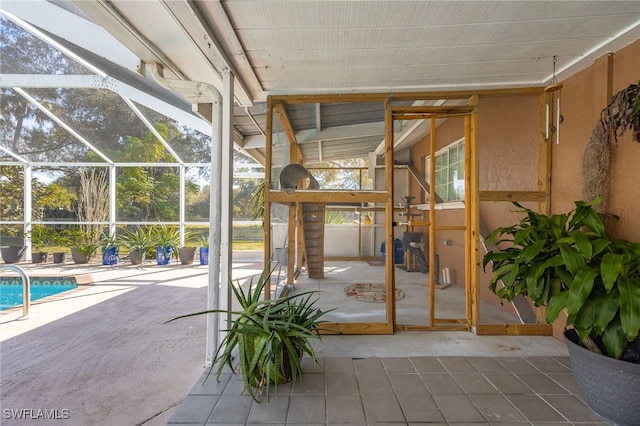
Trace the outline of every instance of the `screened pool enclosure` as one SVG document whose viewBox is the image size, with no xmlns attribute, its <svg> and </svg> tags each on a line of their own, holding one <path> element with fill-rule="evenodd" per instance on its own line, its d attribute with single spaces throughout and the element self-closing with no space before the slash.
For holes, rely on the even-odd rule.
<svg viewBox="0 0 640 426">
<path fill-rule="evenodd" d="M 32 245 L 27 236 L 37 224 L 53 230 L 79 229 L 96 239 L 102 234 L 115 234 L 116 228 L 163 224 L 178 227 L 183 245 L 187 229 L 207 237 L 209 224 L 212 147 L 212 125 L 192 111 L 190 101 L 162 87 L 152 80 L 69 43 L 13 17 L 2 16 L 1 69 L 0 182 L 2 245 Z"/>
</svg>

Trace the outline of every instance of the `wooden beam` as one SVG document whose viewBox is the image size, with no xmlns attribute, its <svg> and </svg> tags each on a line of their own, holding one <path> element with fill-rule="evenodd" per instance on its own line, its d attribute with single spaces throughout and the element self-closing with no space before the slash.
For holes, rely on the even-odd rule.
<svg viewBox="0 0 640 426">
<path fill-rule="evenodd" d="M 303 160 L 301 152 L 299 148 L 295 132 L 288 117 L 284 103 L 280 101 L 273 101 L 272 106 L 273 110 L 277 115 L 283 129 L 290 143 L 290 152 L 292 157 L 295 155 L 296 159 L 295 161 L 291 158 L 292 161 L 293 162 L 297 162 L 299 164 L 303 164 Z"/>
<path fill-rule="evenodd" d="M 425 325 L 406 325 L 400 324 L 396 326 L 396 329 L 402 331 L 468 331 L 469 329 L 468 325 L 451 323 L 452 324 L 446 324 L 429 326 Z"/>
<path fill-rule="evenodd" d="M 291 95 L 271 95 L 274 101 L 282 101 L 288 104 L 329 103 L 354 102 L 384 102 L 386 98 L 393 101 L 414 100 L 466 99 L 472 96 L 487 97 L 537 96 L 544 92 L 544 87 L 540 86 L 527 87 L 495 89 L 455 91 L 409 92 L 377 93 L 345 93 L 323 94 Z"/>
<path fill-rule="evenodd" d="M 389 97 L 389 93 L 362 93 L 358 94 L 351 93 L 347 94 L 319 94 L 297 95 L 272 95 L 274 101 L 281 101 L 290 104 L 329 103 L 360 102 L 384 102 Z"/>
<path fill-rule="evenodd" d="M 529 202 L 544 202 L 547 198 L 547 191 L 479 191 L 479 201 L 506 201 Z"/>
<path fill-rule="evenodd" d="M 393 326 L 388 323 L 323 323 L 321 326 L 321 334 L 349 334 L 353 335 L 358 334 L 378 334 L 382 335 L 393 334 Z"/>
<path fill-rule="evenodd" d="M 429 215 L 430 229 L 428 234 L 429 260 L 429 298 L 429 326 L 434 326 L 435 322 L 435 284 L 435 272 L 432 260 L 435 254 L 435 232 L 430 231 L 436 225 L 435 204 L 436 198 L 435 185 L 431 185 L 429 192 Z M 437 129 L 436 116 L 430 117 L 430 132 L 429 159 L 430 181 L 435 183 L 435 162 L 437 147 Z"/>
<path fill-rule="evenodd" d="M 476 325 L 476 335 L 538 335 L 549 336 L 553 334 L 553 329 L 551 325 L 545 324 L 504 324 L 500 325 Z"/>
<path fill-rule="evenodd" d="M 468 103 L 474 107 L 474 111 L 465 118 L 465 196 L 466 201 L 465 216 L 465 224 L 467 228 L 465 232 L 465 277 L 468 277 L 465 284 L 466 296 L 466 316 L 471 328 L 476 327 L 479 322 L 479 307 L 480 303 L 479 280 L 479 273 L 480 255 L 477 250 L 481 237 L 479 229 L 480 217 L 479 175 L 478 134 L 478 109 L 479 99 L 478 94 L 470 97 Z"/>
<path fill-rule="evenodd" d="M 394 241 L 394 231 L 393 227 L 394 213 L 394 139 L 392 109 L 391 102 L 387 98 L 384 103 L 384 113 L 385 133 L 384 144 L 385 148 L 384 157 L 384 175 L 386 192 L 385 207 L 385 242 L 387 249 L 387 253 L 385 265 L 385 289 L 388 295 L 395 295 L 395 257 L 391 248 L 395 248 Z M 393 331 L 396 321 L 396 297 L 387 297 L 386 306 L 386 322 L 391 324 Z"/>
<path fill-rule="evenodd" d="M 292 191 L 290 192 L 274 190 L 270 191 L 269 198 L 271 202 L 282 203 L 308 202 L 317 203 L 354 203 L 371 202 L 386 203 L 389 196 L 385 191 L 340 191 L 306 190 Z"/>
<path fill-rule="evenodd" d="M 544 87 L 538 86 L 534 87 L 507 88 L 503 89 L 493 89 L 457 91 L 412 92 L 392 93 L 393 100 L 428 100 L 451 99 L 468 99 L 473 96 L 484 97 L 501 97 L 524 96 L 536 96 L 543 92 Z"/>
<path fill-rule="evenodd" d="M 438 115 L 445 114 L 443 115 L 458 114 L 467 114 L 473 111 L 474 107 L 466 105 L 464 106 L 393 106 L 392 111 L 395 118 L 402 118 L 396 116 L 407 114 L 417 115 L 417 118 L 430 118 L 430 116 L 434 114 Z"/>
<path fill-rule="evenodd" d="M 546 115 L 546 104 L 548 100 L 548 93 L 542 93 L 539 98 L 539 125 L 538 148 L 538 190 L 545 196 L 538 200 L 539 204 L 539 211 L 546 214 L 550 214 L 551 195 L 550 191 L 551 183 L 551 158 L 552 146 L 551 142 L 545 139 Z"/>
</svg>

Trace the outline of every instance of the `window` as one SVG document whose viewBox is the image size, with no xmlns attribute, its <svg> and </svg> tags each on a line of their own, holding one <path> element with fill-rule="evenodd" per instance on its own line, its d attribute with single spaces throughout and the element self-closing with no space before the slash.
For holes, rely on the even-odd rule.
<svg viewBox="0 0 640 426">
<path fill-rule="evenodd" d="M 465 164 L 464 160 L 465 156 L 464 152 L 465 148 L 464 138 L 459 140 L 436 152 L 435 165 L 435 191 L 443 203 L 451 203 L 464 201 L 465 176 Z M 430 179 L 430 157 L 427 157 L 425 166 L 427 183 Z M 428 194 L 426 196 L 428 200 Z"/>
</svg>

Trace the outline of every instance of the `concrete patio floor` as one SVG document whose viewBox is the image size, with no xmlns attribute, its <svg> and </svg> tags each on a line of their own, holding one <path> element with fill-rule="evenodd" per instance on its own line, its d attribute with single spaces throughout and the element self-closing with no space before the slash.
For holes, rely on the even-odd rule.
<svg viewBox="0 0 640 426">
<path fill-rule="evenodd" d="M 16 309 L 0 312 L 0 397 L 3 425 L 49 424 L 84 425 L 163 425 L 169 422 L 182 422 L 185 411 L 193 414 L 196 424 L 205 424 L 218 402 L 232 397 L 242 404 L 236 379 L 230 379 L 225 389 L 211 379 L 204 388 L 200 383 L 204 374 L 205 332 L 204 318 L 197 317 L 164 324 L 171 317 L 206 308 L 207 267 L 196 265 L 157 266 L 150 262 L 141 266 L 123 265 L 108 267 L 97 265 L 23 265 L 32 275 L 90 275 L 94 284 L 32 306 L 30 320 L 17 321 L 22 311 Z M 286 401 L 303 401 L 311 395 L 317 411 L 320 392 L 325 404 L 336 398 L 325 385 L 318 391 L 318 382 L 329 383 L 334 365 L 350 366 L 352 370 L 342 372 L 356 381 L 358 373 L 390 374 L 389 365 L 415 365 L 414 358 L 436 357 L 442 365 L 449 356 L 473 364 L 471 357 L 487 360 L 501 357 L 543 362 L 548 359 L 559 365 L 567 364 L 565 344 L 551 337 L 513 336 L 509 337 L 477 336 L 467 332 L 401 332 L 391 336 L 326 336 L 315 346 L 322 368 L 310 372 L 303 386 L 313 386 L 313 393 L 300 384 L 285 394 Z M 281 418 L 247 416 L 243 422 L 227 422 L 218 416 L 218 424 L 250 424 L 252 418 L 258 424 L 342 424 L 337 411 L 327 408 L 322 417 L 290 417 L 289 421 Z M 262 264 L 247 259 L 233 263 L 233 277 L 240 279 L 260 273 Z M 19 413 L 34 417 L 39 409 L 63 419 L 53 420 L 15 419 Z M 207 402 L 194 411 L 188 407 L 194 394 L 207 395 Z M 379 397 L 368 398 L 365 391 L 357 394 L 359 404 L 368 404 Z M 373 424 L 370 413 L 348 423 Z M 545 420 L 571 425 L 567 418 L 552 416 Z M 576 394 L 570 384 L 563 387 L 565 394 Z M 286 413 L 301 409 L 300 405 L 292 403 Z M 580 420 L 589 423 L 598 422 L 598 418 L 588 417 Z M 476 418 L 475 424 L 490 424 L 484 416 L 482 421 Z M 410 376 L 423 374 L 415 367 Z M 391 424 L 412 424 L 404 420 Z M 448 370 L 445 374 L 457 374 L 456 370 Z M 219 389 L 210 396 L 211 387 Z M 447 424 L 444 416 L 439 424 Z"/>
<path fill-rule="evenodd" d="M 75 425 L 164 425 L 175 408 L 204 371 L 205 339 L 205 317 L 190 318 L 167 324 L 163 323 L 178 315 L 206 309 L 207 266 L 193 265 L 156 266 L 152 261 L 136 267 L 125 261 L 119 265 L 108 267 L 97 264 L 82 265 L 66 264 L 20 264 L 30 275 L 45 276 L 71 275 L 91 278 L 93 284 L 32 304 L 29 320 L 17 320 L 22 314 L 22 309 L 0 310 L 0 401 L 3 425 L 49 424 L 46 420 L 17 420 L 15 414 L 4 410 L 16 410 L 34 417 L 38 410 L 47 410 L 67 419 L 51 421 L 56 424 Z M 235 263 L 234 277 L 241 278 L 261 271 L 261 264 Z"/>
</svg>

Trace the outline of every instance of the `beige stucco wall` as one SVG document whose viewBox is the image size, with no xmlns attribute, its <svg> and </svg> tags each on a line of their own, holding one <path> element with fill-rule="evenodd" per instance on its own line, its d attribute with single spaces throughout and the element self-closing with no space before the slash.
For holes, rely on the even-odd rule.
<svg viewBox="0 0 640 426">
<path fill-rule="evenodd" d="M 607 82 L 611 80 L 613 95 L 640 79 L 640 39 L 612 55 L 601 57 L 590 67 L 562 82 L 562 114 L 565 120 L 561 126 L 561 143 L 553 146 L 552 179 L 552 212 L 567 211 L 573 207 L 573 201 L 581 198 L 582 188 L 582 157 L 585 145 L 600 115 L 600 111 L 608 105 Z M 640 242 L 640 177 L 637 172 L 640 165 L 640 144 L 631 141 L 631 133 L 627 132 L 612 149 L 609 213 L 620 216 L 620 221 L 612 221 L 610 231 L 614 236 Z M 609 76 L 609 60 L 613 66 Z"/>
<path fill-rule="evenodd" d="M 585 145 L 603 109 L 610 100 L 607 88 L 610 81 L 611 95 L 640 80 L 640 39 L 619 51 L 596 60 L 592 66 L 563 81 L 563 87 L 560 93 L 563 122 L 560 127 L 560 142 L 552 145 L 551 208 L 553 213 L 565 212 L 574 208 L 574 201 L 582 198 L 582 157 Z M 538 189 L 538 143 L 540 135 L 540 110 L 538 97 L 480 98 L 478 113 L 479 190 L 517 190 L 534 191 Z M 609 212 L 619 216 L 620 220 L 612 222 L 610 232 L 615 236 L 640 242 L 640 144 L 631 141 L 631 136 L 628 131 L 616 147 L 612 147 L 611 186 L 609 201 Z M 443 238 L 462 243 L 463 234 L 443 232 L 437 234 L 436 249 L 442 264 L 463 272 L 463 245 L 443 246 Z M 489 229 L 513 223 L 512 206 L 508 203 L 481 203 L 480 212 Z M 463 119 L 449 119 L 437 129 L 437 145 L 438 149 L 460 138 L 464 131 Z M 411 154 L 413 164 L 424 174 L 424 161 L 429 149 L 428 137 L 413 147 Z M 464 220 L 462 210 L 437 212 L 436 223 L 449 224 Z M 482 298 L 491 303 L 500 304 L 487 287 L 489 274 L 481 274 L 480 291 Z M 415 182 L 410 182 L 410 193 L 422 202 L 422 193 Z M 556 331 L 559 336 L 564 324 L 556 324 Z"/>
</svg>

